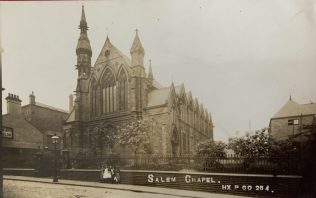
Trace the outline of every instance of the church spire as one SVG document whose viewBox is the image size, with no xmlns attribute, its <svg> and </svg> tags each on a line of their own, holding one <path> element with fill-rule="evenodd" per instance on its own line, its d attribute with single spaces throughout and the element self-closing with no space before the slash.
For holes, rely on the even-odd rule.
<svg viewBox="0 0 316 198">
<path fill-rule="evenodd" d="M 87 32 L 88 28 L 85 15 L 84 6 L 82 6 L 82 11 L 80 23 L 79 28 L 81 30 L 80 35 L 77 46 L 77 56 L 78 54 L 78 50 L 82 49 L 83 50 L 87 51 L 90 54 L 92 54 L 92 52 L 89 39 L 88 40 Z"/>
<path fill-rule="evenodd" d="M 153 79 L 153 74 L 151 64 L 151 60 L 149 60 L 149 66 L 148 79 L 153 80 L 154 78 Z"/>
<path fill-rule="evenodd" d="M 80 31 L 80 35 L 78 41 L 76 49 L 77 58 L 77 62 L 78 76 L 79 77 L 90 73 L 91 61 L 92 52 L 89 39 L 87 33 L 88 28 L 86 19 L 85 15 L 84 6 L 82 6 L 81 18 L 79 27 Z"/>
<path fill-rule="evenodd" d="M 130 50 L 130 53 L 132 57 L 132 66 L 143 66 L 143 61 L 145 53 L 138 35 L 138 31 L 136 28 L 136 33 L 132 46 Z"/>
<path fill-rule="evenodd" d="M 85 15 L 84 6 L 83 4 L 82 6 L 82 10 L 80 23 L 79 28 L 81 29 L 81 33 L 83 33 L 87 32 L 88 28 Z"/>
</svg>

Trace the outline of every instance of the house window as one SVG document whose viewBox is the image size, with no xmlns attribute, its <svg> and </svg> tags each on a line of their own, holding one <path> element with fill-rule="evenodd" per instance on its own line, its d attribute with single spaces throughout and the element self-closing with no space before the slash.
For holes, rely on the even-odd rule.
<svg viewBox="0 0 316 198">
<path fill-rule="evenodd" d="M 297 119 L 289 119 L 288 122 L 288 126 L 297 125 L 299 124 L 299 120 Z"/>
</svg>

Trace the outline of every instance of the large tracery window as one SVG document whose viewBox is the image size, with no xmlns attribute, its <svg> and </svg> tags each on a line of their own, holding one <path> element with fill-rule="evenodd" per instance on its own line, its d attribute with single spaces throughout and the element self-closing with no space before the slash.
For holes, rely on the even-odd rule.
<svg viewBox="0 0 316 198">
<path fill-rule="evenodd" d="M 106 70 L 103 76 L 101 84 L 101 88 L 102 104 L 102 113 L 104 114 L 111 113 L 116 111 L 116 88 L 115 79 L 114 75 L 110 69 L 106 69 Z"/>
<path fill-rule="evenodd" d="M 96 107 L 97 101 L 97 84 L 95 79 L 93 77 L 93 79 L 90 86 L 90 112 L 92 117 L 96 116 L 97 112 L 96 113 L 97 109 Z"/>
<path fill-rule="evenodd" d="M 119 83 L 119 110 L 122 111 L 127 111 L 128 109 L 128 84 L 126 72 L 122 69 L 120 72 L 118 79 Z"/>
</svg>

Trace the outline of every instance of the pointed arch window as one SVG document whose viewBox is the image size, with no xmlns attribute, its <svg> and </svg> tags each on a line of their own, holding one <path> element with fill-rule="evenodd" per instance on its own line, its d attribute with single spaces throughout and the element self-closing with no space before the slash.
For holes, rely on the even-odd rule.
<svg viewBox="0 0 316 198">
<path fill-rule="evenodd" d="M 104 73 L 102 80 L 101 85 L 102 107 L 102 113 L 105 114 L 111 113 L 116 111 L 116 87 L 115 78 L 113 73 L 110 69 L 106 69 L 106 70 Z"/>
<path fill-rule="evenodd" d="M 97 113 L 96 111 L 97 111 L 96 105 L 97 103 L 97 84 L 95 79 L 93 79 L 90 86 L 90 111 L 91 117 L 95 117 Z"/>
<path fill-rule="evenodd" d="M 119 83 L 119 110 L 122 111 L 127 111 L 128 109 L 128 84 L 126 72 L 122 69 L 120 72 L 118 79 Z"/>
</svg>

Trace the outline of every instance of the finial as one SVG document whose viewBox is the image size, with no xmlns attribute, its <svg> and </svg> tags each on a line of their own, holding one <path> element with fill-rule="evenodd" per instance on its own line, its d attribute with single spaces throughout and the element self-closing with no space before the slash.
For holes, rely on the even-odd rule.
<svg viewBox="0 0 316 198">
<path fill-rule="evenodd" d="M 149 59 L 149 67 L 148 78 L 150 79 L 154 79 L 153 76 L 153 74 L 151 64 L 151 59 Z"/>
<path fill-rule="evenodd" d="M 136 27 L 135 32 L 136 30 L 136 34 L 138 34 L 138 29 Z"/>
<path fill-rule="evenodd" d="M 86 19 L 85 15 L 84 6 L 83 4 L 82 6 L 82 10 L 80 23 L 79 28 L 85 32 L 87 31 L 85 30 L 88 30 Z"/>
<path fill-rule="evenodd" d="M 85 17 L 84 5 L 82 3 L 82 14 L 81 18 L 82 16 L 81 20 L 86 20 Z"/>
<path fill-rule="evenodd" d="M 290 96 L 289 100 L 292 100 L 291 96 L 291 92 L 290 94 Z"/>
</svg>

